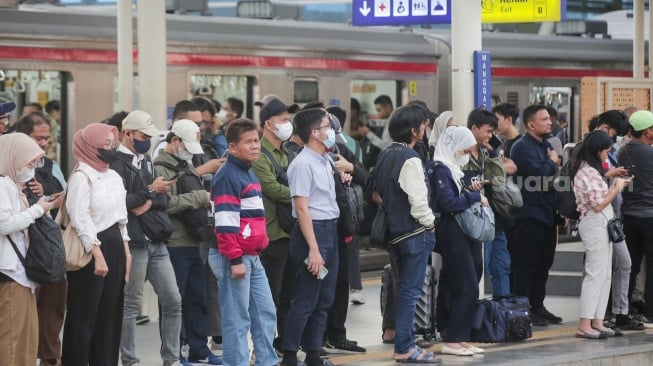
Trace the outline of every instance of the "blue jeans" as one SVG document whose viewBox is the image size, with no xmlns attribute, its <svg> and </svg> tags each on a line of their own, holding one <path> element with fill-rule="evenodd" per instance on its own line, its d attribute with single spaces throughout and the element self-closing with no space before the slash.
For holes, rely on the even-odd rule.
<svg viewBox="0 0 653 366">
<path fill-rule="evenodd" d="M 494 240 L 489 243 L 484 243 L 485 263 L 486 274 L 491 275 L 492 291 L 494 296 L 505 296 L 510 294 L 510 267 L 511 263 L 510 254 L 507 248 L 507 242 L 505 233 L 501 231 L 497 231 Z"/>
<path fill-rule="evenodd" d="M 258 256 L 244 255 L 242 259 L 246 269 L 245 279 L 231 279 L 231 263 L 226 257 L 219 253 L 217 249 L 211 248 L 209 252 L 208 263 L 218 281 L 219 299 L 222 318 L 223 346 L 223 361 L 225 365 L 232 365 L 249 366 L 249 352 L 247 340 L 247 334 L 251 327 L 252 340 L 256 359 L 256 365 L 275 365 L 279 362 L 273 346 L 276 324 L 275 307 L 265 271 Z"/>
<path fill-rule="evenodd" d="M 329 274 L 321 281 L 309 272 L 304 261 L 308 255 L 308 246 L 298 224 L 294 227 L 291 233 L 289 251 L 291 264 L 295 271 L 296 280 L 295 291 L 287 317 L 282 346 L 284 350 L 294 352 L 298 351 L 300 343 L 305 351 L 318 351 L 322 347 L 328 309 L 331 307 L 334 299 L 338 268 L 337 225 L 337 220 L 313 220 L 313 227 L 319 250 Z"/>
<path fill-rule="evenodd" d="M 395 353 L 403 354 L 408 352 L 414 344 L 414 330 L 413 325 L 416 306 L 417 302 L 421 295 L 424 284 L 425 274 L 428 259 L 435 245 L 435 234 L 432 232 L 424 232 L 393 245 L 389 245 L 388 249 L 397 258 L 399 278 L 398 294 L 396 295 L 395 346 Z"/>
<path fill-rule="evenodd" d="M 205 266 L 201 259 L 198 247 L 169 247 L 170 259 L 175 273 L 177 284 L 182 300 L 182 318 L 186 341 L 189 345 L 189 359 L 202 359 L 207 357 L 211 353 L 207 345 L 207 333 L 206 329 L 207 321 L 206 296 L 206 279 Z"/>
<path fill-rule="evenodd" d="M 174 272 L 166 245 L 162 243 L 155 243 L 147 242 L 144 248 L 131 247 L 132 261 L 130 281 L 125 285 L 124 308 L 121 343 L 121 359 L 124 366 L 137 364 L 141 361 L 136 357 L 135 346 L 135 319 L 139 315 L 142 302 L 143 286 L 146 279 L 150 281 L 157 295 L 162 309 L 160 323 L 160 328 L 162 345 L 160 350 L 164 366 L 172 365 L 178 360 L 179 348 L 179 335 L 181 327 L 181 297 L 176 282 Z"/>
</svg>

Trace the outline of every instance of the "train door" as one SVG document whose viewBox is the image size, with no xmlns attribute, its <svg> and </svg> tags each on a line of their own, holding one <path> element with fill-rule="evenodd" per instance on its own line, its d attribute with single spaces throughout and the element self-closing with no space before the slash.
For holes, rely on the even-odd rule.
<svg viewBox="0 0 653 366">
<path fill-rule="evenodd" d="M 350 95 L 359 101 L 361 108 L 361 117 L 364 122 L 368 122 L 371 127 L 382 128 L 385 121 L 381 121 L 375 109 L 374 100 L 381 95 L 385 95 L 389 96 L 393 103 L 393 107 L 401 106 L 405 98 L 404 91 L 404 82 L 396 80 L 365 80 L 359 79 L 350 81 Z"/>
<path fill-rule="evenodd" d="M 228 75 L 194 74 L 190 76 L 190 83 L 189 98 L 196 96 L 204 96 L 212 100 L 218 101 L 221 105 L 229 98 L 236 98 L 242 101 L 244 108 L 242 116 L 244 118 L 254 119 L 253 107 L 254 99 L 253 101 L 254 89 L 256 86 L 256 77 L 245 75 Z"/>
<path fill-rule="evenodd" d="M 51 127 L 51 137 L 46 151 L 46 155 L 56 161 L 61 161 L 66 149 L 65 143 L 66 139 L 61 140 L 61 136 L 65 136 L 61 130 L 62 122 L 66 120 L 66 93 L 62 91 L 65 80 L 70 79 L 65 73 L 57 71 L 23 70 L 16 69 L 0 69 L 0 102 L 16 102 L 16 108 L 11 114 L 11 123 L 18 121 L 22 116 L 34 111 L 47 111 Z"/>
</svg>

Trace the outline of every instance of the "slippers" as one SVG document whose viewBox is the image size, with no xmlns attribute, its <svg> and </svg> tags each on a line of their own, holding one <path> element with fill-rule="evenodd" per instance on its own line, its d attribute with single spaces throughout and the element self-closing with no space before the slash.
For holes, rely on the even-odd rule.
<svg viewBox="0 0 653 366">
<path fill-rule="evenodd" d="M 415 346 L 409 353 L 407 358 L 395 359 L 396 363 L 417 364 L 433 364 L 441 362 L 439 359 L 435 358 L 434 353 L 430 352 L 424 350 L 418 346 Z"/>
</svg>

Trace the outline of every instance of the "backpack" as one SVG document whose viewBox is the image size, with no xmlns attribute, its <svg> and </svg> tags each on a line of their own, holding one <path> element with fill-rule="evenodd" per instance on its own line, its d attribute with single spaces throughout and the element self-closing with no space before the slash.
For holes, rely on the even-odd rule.
<svg viewBox="0 0 653 366">
<path fill-rule="evenodd" d="M 573 162 L 570 158 L 562 167 L 558 176 L 554 178 L 553 187 L 555 190 L 555 206 L 556 210 L 559 215 L 572 220 L 578 220 L 580 217 L 580 213 L 577 209 L 576 198 L 573 188 L 573 180 L 574 176 L 571 174 L 572 162 Z"/>
<path fill-rule="evenodd" d="M 289 202 L 276 202 L 276 214 L 279 225 L 284 232 L 289 233 L 291 232 L 297 220 L 292 215 L 292 204 Z M 270 151 L 265 148 L 261 147 L 261 151 L 271 162 L 275 171 L 276 179 L 278 183 L 288 187 L 288 184 L 287 167 L 281 167 L 279 163 L 274 159 Z M 287 149 L 288 157 L 289 164 L 296 155 Z"/>
<path fill-rule="evenodd" d="M 188 235 L 193 239 L 197 241 L 208 241 L 214 237 L 214 226 L 210 219 L 212 215 L 211 211 L 207 208 L 197 208 L 183 211 L 175 215 L 182 223 Z M 178 178 L 176 184 L 177 190 L 177 194 L 189 193 L 198 190 L 205 190 L 203 185 L 201 179 L 192 172 L 187 163 L 182 161 L 176 166 L 166 162 L 155 162 L 154 165 L 163 166 L 178 173 L 183 171 L 185 173 Z"/>
</svg>

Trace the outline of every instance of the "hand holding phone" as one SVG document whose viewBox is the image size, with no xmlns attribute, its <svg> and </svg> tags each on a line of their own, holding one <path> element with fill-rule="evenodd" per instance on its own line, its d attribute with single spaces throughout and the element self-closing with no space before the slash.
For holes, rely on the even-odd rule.
<svg viewBox="0 0 653 366">
<path fill-rule="evenodd" d="M 322 265 L 321 267 L 320 265 L 320 270 L 318 278 L 321 280 L 325 278 L 328 273 L 328 271 L 324 265 Z M 307 257 L 304 262 L 308 267 L 309 264 L 309 258 Z"/>
<path fill-rule="evenodd" d="M 168 179 L 167 180 L 167 181 L 171 181 L 179 179 L 179 178 L 185 174 L 185 172 L 183 171 L 179 171 L 181 172 L 178 172 L 172 177 Z"/>
</svg>

